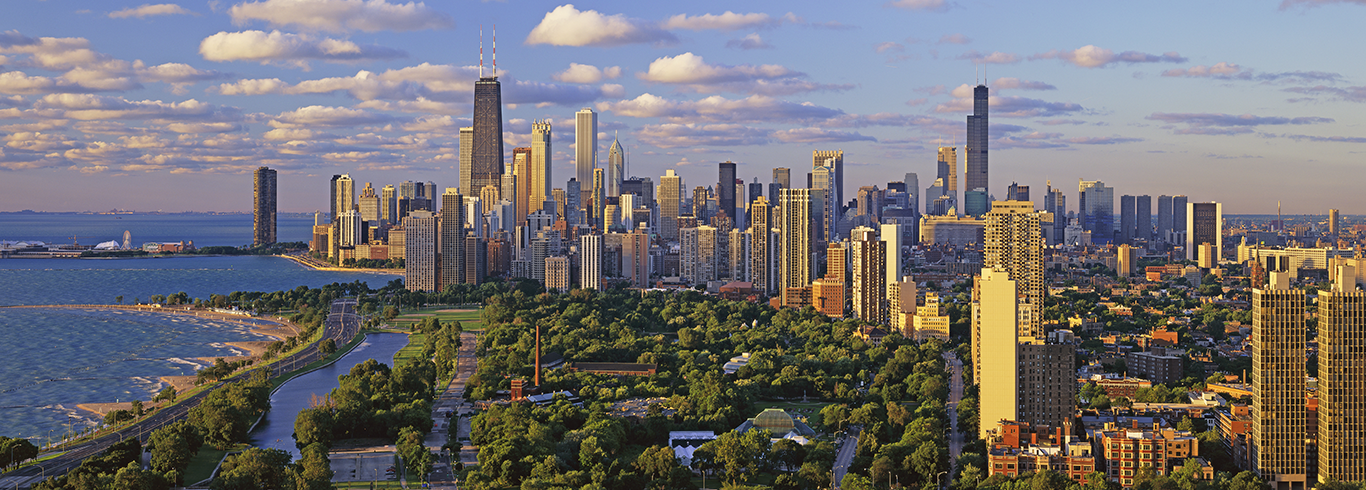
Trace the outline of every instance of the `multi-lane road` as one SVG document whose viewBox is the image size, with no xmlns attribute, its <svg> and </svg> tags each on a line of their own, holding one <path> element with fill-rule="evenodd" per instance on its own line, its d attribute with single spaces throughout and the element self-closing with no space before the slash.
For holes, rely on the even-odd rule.
<svg viewBox="0 0 1366 490">
<path fill-rule="evenodd" d="M 944 356 L 950 376 L 950 383 L 947 410 L 949 417 L 948 437 L 949 447 L 950 469 L 949 475 L 952 475 L 964 445 L 964 434 L 957 430 L 958 426 L 957 404 L 962 400 L 964 389 L 962 373 L 963 369 L 963 362 L 951 351 L 946 351 Z"/>
<path fill-rule="evenodd" d="M 168 408 L 154 412 L 145 418 L 121 429 L 115 430 L 82 443 L 59 448 L 66 453 L 46 461 L 4 474 L 0 479 L 0 488 L 27 488 L 49 477 L 64 474 L 78 466 L 86 459 L 127 438 L 136 437 L 144 444 L 152 432 L 161 427 L 181 420 L 208 395 L 211 390 L 203 390 Z M 361 320 L 355 313 L 356 299 L 341 299 L 333 302 L 330 307 L 330 312 L 324 324 L 323 339 L 333 339 L 339 346 L 359 333 Z M 304 366 L 325 356 L 319 351 L 319 343 L 310 344 L 300 351 L 269 365 L 270 377 L 276 377 Z M 228 383 L 238 382 L 248 379 L 257 370 L 253 369 L 230 377 L 223 382 Z"/>
<path fill-rule="evenodd" d="M 453 476 L 455 463 L 460 462 L 467 466 L 477 463 L 476 449 L 461 442 L 469 437 L 469 422 L 474 412 L 463 397 L 466 382 L 477 370 L 477 334 L 470 332 L 463 332 L 460 337 L 461 345 L 457 355 L 456 373 L 448 387 L 439 397 L 434 405 L 433 417 L 438 427 L 427 437 L 425 443 L 430 449 L 439 453 L 441 457 L 430 478 L 432 489 L 457 489 Z M 453 442 L 452 446 L 459 448 L 452 454 L 448 454 L 440 449 L 449 442 Z M 446 412 L 454 413 L 450 419 L 445 417 Z"/>
</svg>

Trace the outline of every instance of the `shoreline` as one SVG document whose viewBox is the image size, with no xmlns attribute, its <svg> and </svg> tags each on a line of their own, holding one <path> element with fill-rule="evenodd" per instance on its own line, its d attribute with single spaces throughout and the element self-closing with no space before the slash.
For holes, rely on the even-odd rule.
<svg viewBox="0 0 1366 490">
<path fill-rule="evenodd" d="M 292 255 L 284 254 L 286 255 L 273 255 L 273 257 L 279 257 L 288 259 L 306 268 L 319 271 L 342 272 L 354 272 L 404 276 L 406 269 L 386 269 L 364 268 L 355 268 L 328 266 L 323 266 L 319 265 L 313 261 L 305 259 Z"/>
</svg>

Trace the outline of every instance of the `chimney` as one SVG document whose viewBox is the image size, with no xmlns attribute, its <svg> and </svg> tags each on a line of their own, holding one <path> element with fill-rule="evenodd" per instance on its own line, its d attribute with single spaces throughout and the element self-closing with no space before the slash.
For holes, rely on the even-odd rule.
<svg viewBox="0 0 1366 490">
<path fill-rule="evenodd" d="M 1056 430 L 1056 436 L 1055 443 L 1060 446 L 1064 444 L 1063 439 L 1063 428 L 1059 426 Z"/>
<path fill-rule="evenodd" d="M 1031 431 L 1030 435 L 1030 439 L 1031 445 L 1037 445 L 1037 432 L 1033 432 Z"/>
<path fill-rule="evenodd" d="M 538 324 L 536 327 L 536 338 L 535 355 L 534 368 L 535 372 L 534 376 L 535 380 L 535 386 L 539 387 L 541 383 L 541 349 L 540 328 Z"/>
<path fill-rule="evenodd" d="M 1131 419 L 1131 428 L 1137 430 L 1138 428 L 1138 420 L 1136 419 Z"/>
</svg>

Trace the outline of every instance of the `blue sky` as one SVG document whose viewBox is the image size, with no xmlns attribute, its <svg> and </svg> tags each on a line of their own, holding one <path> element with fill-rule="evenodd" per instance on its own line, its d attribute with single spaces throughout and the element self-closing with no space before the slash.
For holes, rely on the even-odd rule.
<svg viewBox="0 0 1366 490">
<path fill-rule="evenodd" d="M 380 186 L 405 180 L 430 180 L 443 187 L 457 184 L 458 127 L 468 125 L 482 24 L 486 70 L 492 70 L 493 25 L 501 36 L 499 75 L 503 82 L 506 152 L 529 141 L 530 120 L 553 120 L 556 188 L 573 173 L 573 113 L 585 106 L 599 111 L 601 160 L 616 133 L 631 153 L 629 174 L 654 178 L 675 167 L 690 187 L 716 182 L 716 161 L 736 160 L 740 177 L 768 182 L 773 166 L 807 170 L 813 149 L 844 149 L 847 191 L 917 173 L 923 189 L 932 182 L 937 145 L 962 145 L 971 84 L 983 78 L 992 89 L 991 192 L 1000 196 L 1013 180 L 1030 186 L 1040 201 L 1046 179 L 1075 199 L 1077 179 L 1104 180 L 1121 194 L 1186 194 L 1194 201 L 1224 201 L 1226 214 L 1273 213 L 1278 199 L 1287 213 L 1366 213 L 1366 195 L 1357 191 L 1365 140 L 1366 69 L 1349 53 L 1362 42 L 1366 0 L 1321 0 L 1118 2 L 901 0 L 892 2 L 390 2 L 379 0 L 284 0 L 163 3 L 11 0 L 0 9 L 0 209 L 246 211 L 251 199 L 250 171 L 261 164 L 278 169 L 282 212 L 326 208 L 327 178 L 337 172 Z"/>
</svg>

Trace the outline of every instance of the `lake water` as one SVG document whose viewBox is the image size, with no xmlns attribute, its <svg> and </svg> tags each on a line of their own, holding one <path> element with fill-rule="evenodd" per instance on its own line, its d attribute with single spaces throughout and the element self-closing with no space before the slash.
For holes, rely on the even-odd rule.
<svg viewBox="0 0 1366 490">
<path fill-rule="evenodd" d="M 150 399 L 162 386 L 159 376 L 192 374 L 197 367 L 192 358 L 234 355 L 234 351 L 223 343 L 242 340 L 263 340 L 234 324 L 161 314 L 69 309 L 0 309 L 0 394 L 0 435 L 15 437 L 46 437 L 66 430 L 68 422 L 93 424 L 94 416 L 74 409 L 76 404 Z M 87 304 L 113 304 L 120 294 L 125 302 L 183 291 L 196 299 L 239 291 L 277 291 L 301 286 L 318 287 L 336 282 L 364 281 L 375 289 L 401 276 L 384 274 L 314 271 L 283 258 L 250 256 L 214 257 L 186 257 L 149 259 L 0 259 L 0 305 Z M 163 230 L 141 238 L 134 230 L 134 242 L 194 240 L 197 245 L 236 245 L 250 241 L 250 216 L 245 216 L 245 239 L 241 231 L 241 217 L 228 216 L 223 222 L 198 228 L 182 221 L 180 216 L 145 216 L 148 230 Z M 0 239 L 70 241 L 50 238 L 61 230 L 88 227 L 98 215 L 42 215 L 54 223 L 13 226 L 29 214 L 0 213 Z M 282 223 L 280 240 L 296 240 L 286 234 Z"/>
<path fill-rule="evenodd" d="M 251 215 L 163 214 L 104 215 L 68 213 L 0 213 L 0 241 L 39 241 L 56 244 L 70 244 L 76 236 L 76 243 L 92 245 L 108 241 L 122 242 L 124 231 L 130 232 L 132 244 L 136 247 L 146 242 L 177 242 L 191 239 L 197 247 L 212 246 L 235 246 L 250 245 L 253 240 L 253 219 Z M 279 215 L 277 219 L 277 239 L 281 242 L 310 241 L 313 218 Z"/>
</svg>

